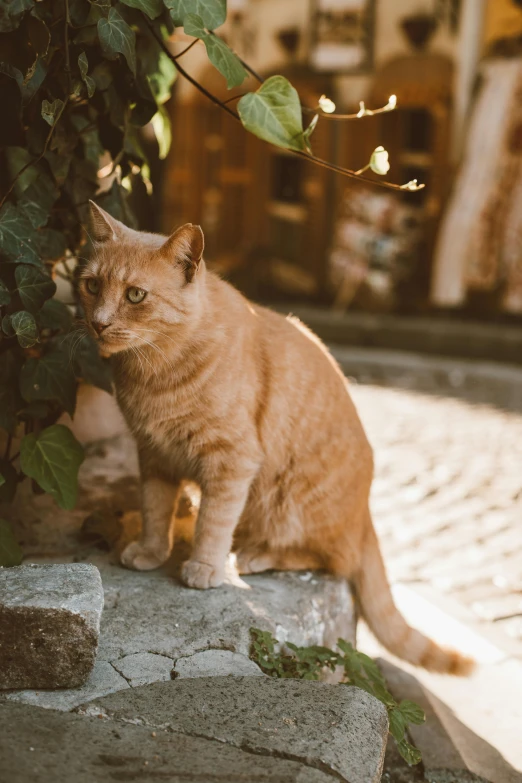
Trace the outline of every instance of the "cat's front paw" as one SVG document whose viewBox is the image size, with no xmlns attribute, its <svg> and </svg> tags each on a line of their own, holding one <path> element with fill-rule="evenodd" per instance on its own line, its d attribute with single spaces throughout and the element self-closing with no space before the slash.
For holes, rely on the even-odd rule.
<svg viewBox="0 0 522 783">
<path fill-rule="evenodd" d="M 217 587 L 224 581 L 224 567 L 219 567 L 194 560 L 188 560 L 183 563 L 181 571 L 181 577 L 183 582 L 189 587 L 199 589 L 205 589 Z"/>
<path fill-rule="evenodd" d="M 127 568 L 140 571 L 144 571 L 156 569 L 164 563 L 168 557 L 168 553 L 159 553 L 142 545 L 139 541 L 134 541 L 127 545 L 120 557 L 120 562 Z"/>
</svg>

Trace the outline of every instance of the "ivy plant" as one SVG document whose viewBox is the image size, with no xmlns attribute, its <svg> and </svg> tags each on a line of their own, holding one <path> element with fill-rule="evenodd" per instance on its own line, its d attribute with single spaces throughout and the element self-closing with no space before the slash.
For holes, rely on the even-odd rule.
<svg viewBox="0 0 522 783">
<path fill-rule="evenodd" d="M 4 454 L 0 454 L 0 502 L 13 500 L 19 481 L 30 475 L 36 487 L 50 493 L 65 509 L 74 505 L 81 448 L 56 422 L 64 411 L 74 416 L 77 384 L 82 380 L 111 391 L 110 372 L 85 329 L 79 331 L 75 313 L 54 297 L 59 275 L 73 281 L 75 265 L 88 253 L 88 201 L 95 198 L 111 215 L 131 226 L 137 226 L 128 198 L 135 188 L 150 193 L 149 168 L 139 130 L 150 123 L 158 138 L 158 157 L 166 158 L 170 143 L 169 113 L 164 109 L 177 74 L 187 78 L 201 92 L 258 137 L 347 176 L 361 178 L 363 171 L 385 172 L 372 161 L 356 173 L 313 156 L 310 139 L 319 117 L 339 119 L 332 101 L 322 95 L 316 107 L 303 107 L 295 88 L 281 75 L 264 80 L 238 57 L 215 30 L 226 20 L 226 0 L 0 0 L 0 98 L 5 109 L 0 126 L 0 428 Z M 228 88 L 240 86 L 249 75 L 260 83 L 241 96 L 236 107 L 216 97 L 187 72 L 179 60 L 196 43 L 205 48 L 210 63 L 222 74 Z M 185 50 L 174 55 L 166 42 L 177 27 L 193 38 Z M 0 527 L 0 563 L 12 560 L 13 544 L 6 526 Z M 362 106 L 355 118 L 395 109 L 394 95 L 386 106 L 373 112 Z M 382 182 L 385 187 L 414 190 L 422 186 L 412 183 L 402 186 Z M 2 542 L 10 548 L 11 556 L 1 558 Z M 313 115 L 304 128 L 303 116 Z"/>
<path fill-rule="evenodd" d="M 389 730 L 401 755 L 410 766 L 422 761 L 420 751 L 407 740 L 407 731 L 410 724 L 421 725 L 425 720 L 425 714 L 418 705 L 408 699 L 397 703 L 387 688 L 385 679 L 375 661 L 368 656 L 356 650 L 351 643 L 339 639 L 337 643 L 338 652 L 322 646 L 299 647 L 290 642 L 280 645 L 270 632 L 251 627 L 250 632 L 251 642 L 250 655 L 264 673 L 272 677 L 317 680 L 327 671 L 343 670 L 342 684 L 359 687 L 382 702 L 387 709 L 389 722 Z"/>
</svg>

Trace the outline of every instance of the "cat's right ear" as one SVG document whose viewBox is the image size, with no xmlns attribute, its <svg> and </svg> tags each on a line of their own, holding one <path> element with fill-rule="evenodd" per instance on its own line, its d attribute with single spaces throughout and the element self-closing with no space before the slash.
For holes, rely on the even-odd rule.
<svg viewBox="0 0 522 783">
<path fill-rule="evenodd" d="M 166 241 L 161 249 L 162 254 L 172 258 L 182 265 L 185 275 L 186 280 L 188 283 L 192 281 L 198 269 L 202 258 L 204 247 L 204 237 L 203 232 L 200 226 L 188 223 L 177 229 Z"/>
<path fill-rule="evenodd" d="M 109 241 L 113 241 L 118 239 L 121 232 L 120 229 L 121 224 L 93 201 L 89 200 L 90 210 L 90 226 L 93 240 L 100 243 Z"/>
</svg>

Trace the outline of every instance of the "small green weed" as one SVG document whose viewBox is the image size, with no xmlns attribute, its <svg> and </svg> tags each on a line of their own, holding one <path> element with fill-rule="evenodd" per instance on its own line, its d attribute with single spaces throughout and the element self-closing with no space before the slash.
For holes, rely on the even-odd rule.
<svg viewBox="0 0 522 783">
<path fill-rule="evenodd" d="M 381 701 L 388 711 L 389 729 L 401 755 L 409 765 L 418 764 L 421 760 L 420 751 L 408 742 L 406 734 L 409 724 L 422 724 L 425 720 L 424 712 L 416 703 L 406 700 L 397 703 L 387 688 L 385 680 L 375 661 L 363 653 L 359 652 L 349 643 L 339 638 L 337 644 L 339 653 L 323 646 L 300 647 L 286 641 L 284 646 L 292 652 L 276 651 L 278 643 L 269 631 L 250 628 L 251 644 L 250 656 L 257 663 L 264 673 L 272 677 L 317 680 L 325 670 L 334 671 L 338 666 L 344 669 L 343 684 L 359 687 Z"/>
</svg>

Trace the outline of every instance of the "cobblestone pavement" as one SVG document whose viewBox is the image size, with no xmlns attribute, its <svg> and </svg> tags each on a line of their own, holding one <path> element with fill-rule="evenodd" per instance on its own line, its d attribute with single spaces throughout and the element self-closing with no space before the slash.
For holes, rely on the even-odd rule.
<svg viewBox="0 0 522 783">
<path fill-rule="evenodd" d="M 436 397 L 404 390 L 353 384 L 352 393 L 375 452 L 376 472 L 372 495 L 372 509 L 390 576 L 393 581 L 419 581 L 429 584 L 438 591 L 448 593 L 468 606 L 479 620 L 491 621 L 511 637 L 522 642 L 522 415 L 447 397 Z"/>
</svg>

